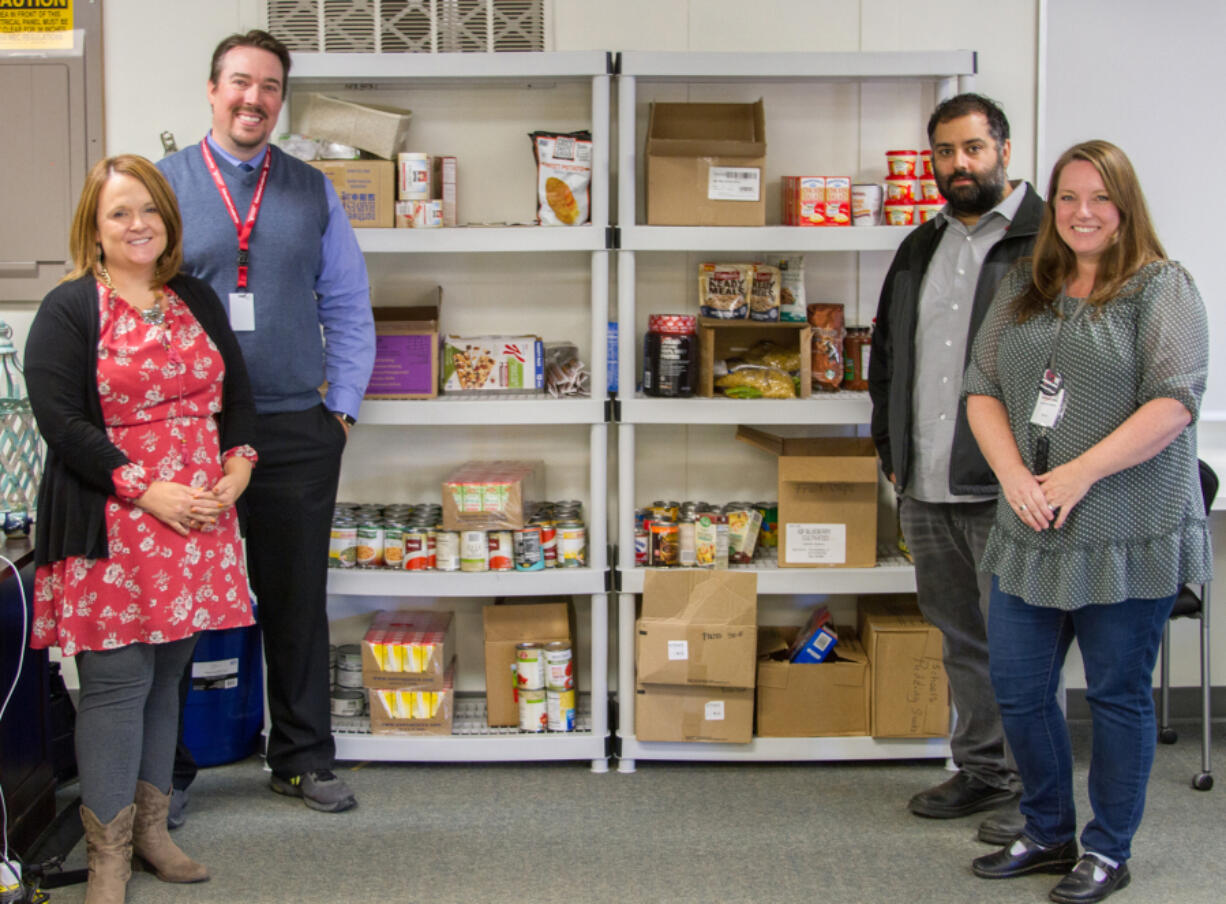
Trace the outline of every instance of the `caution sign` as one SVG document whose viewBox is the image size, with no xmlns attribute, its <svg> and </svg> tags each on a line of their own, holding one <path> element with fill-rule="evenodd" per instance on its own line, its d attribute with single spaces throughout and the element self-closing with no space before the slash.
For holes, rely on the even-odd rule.
<svg viewBox="0 0 1226 904">
<path fill-rule="evenodd" d="M 69 31 L 73 26 L 72 0 L 0 0 L 0 35 L 19 32 L 46 32 Z"/>
</svg>

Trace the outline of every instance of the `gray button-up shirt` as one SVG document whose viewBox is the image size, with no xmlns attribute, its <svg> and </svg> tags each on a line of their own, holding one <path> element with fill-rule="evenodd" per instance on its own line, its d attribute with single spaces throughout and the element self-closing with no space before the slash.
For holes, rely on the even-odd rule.
<svg viewBox="0 0 1226 904">
<path fill-rule="evenodd" d="M 974 502 L 995 497 L 953 495 L 949 487 L 949 467 L 962 384 L 973 302 L 981 268 L 990 249 L 1003 238 L 1025 195 L 1020 185 L 969 229 L 951 213 L 948 203 L 939 215 L 947 221 L 943 235 L 925 273 L 921 288 L 915 340 L 915 361 L 912 436 L 912 476 L 906 494 L 923 501 L 937 503 Z"/>
</svg>

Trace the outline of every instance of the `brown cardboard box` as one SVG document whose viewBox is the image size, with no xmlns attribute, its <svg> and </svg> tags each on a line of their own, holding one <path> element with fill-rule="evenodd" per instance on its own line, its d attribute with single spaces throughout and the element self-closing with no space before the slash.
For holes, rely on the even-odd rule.
<svg viewBox="0 0 1226 904">
<path fill-rule="evenodd" d="M 870 663 L 872 678 L 872 736 L 877 737 L 944 737 L 948 735 L 950 715 L 948 683 L 943 664 L 943 647 L 941 631 L 924 620 L 913 597 L 860 597 L 858 611 L 859 632 Z"/>
<path fill-rule="evenodd" d="M 866 653 L 851 627 L 838 627 L 838 643 L 831 657 L 819 664 L 803 664 L 765 660 L 757 664 L 757 736 L 766 737 L 864 736 L 870 733 L 870 670 Z M 759 631 L 760 649 L 768 649 L 776 640 L 788 645 L 798 632 L 798 628 L 760 626 Z"/>
<path fill-rule="evenodd" d="M 453 657 L 445 671 L 443 681 L 437 690 L 427 690 L 407 688 L 369 689 L 370 722 L 372 735 L 448 735 L 452 733 L 454 714 L 454 683 L 455 661 Z"/>
<path fill-rule="evenodd" d="M 690 571 L 648 570 L 644 578 L 642 616 L 636 623 L 636 681 L 641 685 L 702 685 L 751 689 L 754 685 L 757 628 L 756 574 L 734 571 Z"/>
<path fill-rule="evenodd" d="M 786 348 L 798 348 L 801 362 L 799 398 L 811 397 L 812 382 L 810 345 L 811 341 L 811 327 L 805 323 L 781 322 L 757 322 L 747 319 L 725 320 L 700 316 L 698 328 L 699 350 L 699 371 L 696 394 L 705 398 L 716 395 L 714 371 L 715 362 L 742 354 L 761 341 L 767 340 Z"/>
<path fill-rule="evenodd" d="M 453 614 L 449 612 L 406 610 L 384 610 L 376 613 L 361 645 L 364 687 L 371 688 L 437 690 L 442 687 L 447 664 L 452 662 L 454 646 Z"/>
<path fill-rule="evenodd" d="M 376 341 L 375 365 L 365 395 L 368 399 L 425 399 L 437 397 L 438 391 L 439 323 L 442 289 L 436 286 L 431 292 L 433 303 L 406 307 L 387 308 L 377 307 L 372 309 L 375 323 Z"/>
<path fill-rule="evenodd" d="M 516 530 L 524 527 L 529 503 L 544 499 L 543 461 L 470 461 L 460 465 L 449 474 L 442 485 L 442 523 L 445 530 Z"/>
<path fill-rule="evenodd" d="M 639 686 L 635 690 L 635 732 L 638 740 L 647 741 L 749 743 L 752 739 L 754 695 L 752 688 L 661 686 Z"/>
<path fill-rule="evenodd" d="M 312 138 L 325 140 L 355 147 L 391 161 L 404 149 L 412 111 L 396 107 L 373 104 L 361 104 L 318 93 L 305 93 L 295 97 L 294 112 L 294 131 Z"/>
<path fill-rule="evenodd" d="M 308 164 L 318 169 L 331 181 L 353 227 L 392 228 L 394 221 L 395 187 L 395 164 L 388 160 L 315 160 Z"/>
<path fill-rule="evenodd" d="M 878 479 L 879 471 L 875 446 L 868 437 L 786 438 L 740 425 L 736 437 L 778 456 L 779 542 L 779 567 L 870 567 L 876 564 Z"/>
<path fill-rule="evenodd" d="M 522 642 L 537 642 L 572 641 L 569 607 L 566 603 L 539 603 L 535 604 L 494 605 L 483 607 L 487 718 L 490 727 L 519 725 L 519 712 L 513 691 L 513 673 L 516 645 Z M 576 651 L 572 642 L 572 663 L 576 664 L 575 674 L 578 675 Z"/>
<path fill-rule="evenodd" d="M 647 220 L 649 225 L 758 226 L 765 225 L 765 161 L 766 149 L 763 101 L 750 104 L 718 103 L 652 103 L 646 140 Z"/>
</svg>

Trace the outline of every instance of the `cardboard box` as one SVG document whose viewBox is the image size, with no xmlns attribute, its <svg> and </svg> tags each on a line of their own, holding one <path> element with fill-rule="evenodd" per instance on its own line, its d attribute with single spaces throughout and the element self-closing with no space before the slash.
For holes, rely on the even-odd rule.
<svg viewBox="0 0 1226 904">
<path fill-rule="evenodd" d="M 736 437 L 773 454 L 778 458 L 779 540 L 779 567 L 870 567 L 876 565 L 878 484 L 879 470 L 875 447 L 870 437 L 785 438 L 740 425 Z"/>
<path fill-rule="evenodd" d="M 544 391 L 544 376 L 543 343 L 537 335 L 465 337 L 449 335 L 443 340 L 441 390 L 446 393 L 505 391 Z"/>
<path fill-rule="evenodd" d="M 760 226 L 765 224 L 765 161 L 766 149 L 763 101 L 750 104 L 716 103 L 652 103 L 646 142 L 647 222 L 651 225 L 735 226 Z"/>
<path fill-rule="evenodd" d="M 636 681 L 642 686 L 677 685 L 753 688 L 757 643 L 756 574 L 736 571 L 696 571 L 648 570 L 644 579 L 642 613 L 636 624 Z"/>
<path fill-rule="evenodd" d="M 397 688 L 372 689 L 368 690 L 371 733 L 377 735 L 451 735 L 454 716 L 454 682 L 455 662 L 454 657 L 449 663 L 440 687 L 436 690 Z"/>
<path fill-rule="evenodd" d="M 356 228 L 392 228 L 394 220 L 395 188 L 394 164 L 387 160 L 316 160 L 308 164 L 320 170 L 333 184 L 352 226 Z"/>
<path fill-rule="evenodd" d="M 811 397 L 812 382 L 811 363 L 811 327 L 806 323 L 782 322 L 759 322 L 746 319 L 726 320 L 716 318 L 698 317 L 698 338 L 699 342 L 697 395 L 708 398 L 715 396 L 714 375 L 715 362 L 742 354 L 761 341 L 767 340 L 786 348 L 797 348 L 800 355 L 800 375 L 799 398 Z"/>
<path fill-rule="evenodd" d="M 460 465 L 449 474 L 442 484 L 442 522 L 445 530 L 515 530 L 525 527 L 528 503 L 544 499 L 543 461 L 469 461 Z"/>
<path fill-rule="evenodd" d="M 483 607 L 487 721 L 490 726 L 519 726 L 519 712 L 514 693 L 514 672 L 516 645 L 523 642 L 549 643 L 557 641 L 572 642 L 570 609 L 566 603 L 539 603 L 535 604 L 494 605 Z M 578 677 L 577 652 L 572 643 L 572 662 Z"/>
<path fill-rule="evenodd" d="M 412 111 L 401 108 L 383 105 L 357 103 L 318 93 L 305 93 L 295 97 L 295 117 L 292 131 L 317 139 L 322 139 L 356 147 L 389 161 L 394 160 L 399 152 L 404 151 Z"/>
<path fill-rule="evenodd" d="M 839 643 L 836 653 L 821 663 L 799 663 L 765 660 L 757 664 L 757 735 L 766 737 L 866 736 L 870 730 L 870 667 L 866 653 L 852 627 L 838 627 Z M 786 649 L 798 633 L 798 628 L 761 626 L 759 630 L 760 646 L 769 649 L 776 641 Z"/>
<path fill-rule="evenodd" d="M 441 287 L 431 290 L 435 300 L 433 304 L 391 308 L 373 307 L 376 352 L 374 367 L 365 395 L 369 399 L 427 399 L 436 397 L 438 392 L 439 320 L 441 305 Z"/>
<path fill-rule="evenodd" d="M 453 661 L 454 645 L 453 615 L 449 612 L 406 610 L 382 610 L 375 615 L 361 645 L 364 687 L 371 688 L 438 690 L 443 687 L 446 666 Z"/>
<path fill-rule="evenodd" d="M 749 688 L 663 686 L 649 686 L 637 685 L 635 701 L 635 735 L 641 741 L 750 743 L 753 733 L 754 690 Z"/>
<path fill-rule="evenodd" d="M 872 678 L 871 704 L 872 716 L 872 736 L 877 737 L 946 737 L 949 731 L 950 708 L 947 678 L 943 665 L 943 642 L 940 630 L 924 620 L 913 597 L 860 597 L 858 613 L 859 633 L 871 666 Z"/>
<path fill-rule="evenodd" d="M 453 156 L 434 156 L 432 160 L 434 189 L 436 198 L 442 202 L 442 227 L 455 227 L 457 223 L 457 158 Z"/>
</svg>

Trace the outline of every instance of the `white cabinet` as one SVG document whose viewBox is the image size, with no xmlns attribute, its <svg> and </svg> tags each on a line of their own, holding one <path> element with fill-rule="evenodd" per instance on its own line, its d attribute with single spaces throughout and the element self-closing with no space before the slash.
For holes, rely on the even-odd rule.
<svg viewBox="0 0 1226 904">
<path fill-rule="evenodd" d="M 692 252 L 719 256 L 768 252 L 803 253 L 810 262 L 830 252 L 893 252 L 908 232 L 905 228 L 671 227 L 640 225 L 637 177 L 641 174 L 640 89 L 645 83 L 702 86 L 702 99 L 713 99 L 718 89 L 744 82 L 810 85 L 851 81 L 861 88 L 859 117 L 871 118 L 872 86 L 922 82 L 931 84 L 936 98 L 967 90 L 977 64 L 973 51 L 952 52 L 727 54 L 715 53 L 622 53 L 619 71 L 618 199 L 619 243 L 617 278 L 621 351 L 618 366 L 618 536 L 619 642 L 618 679 L 620 771 L 633 771 L 635 759 L 752 760 L 821 760 L 944 757 L 950 752 L 946 739 L 893 740 L 868 738 L 756 739 L 748 745 L 639 742 L 634 734 L 634 653 L 635 595 L 642 590 L 645 569 L 634 567 L 634 510 L 650 501 L 636 497 L 636 463 L 641 458 L 635 431 L 641 425 L 727 425 L 729 441 L 734 424 L 860 427 L 869 421 L 871 408 L 866 392 L 842 392 L 801 400 L 655 399 L 636 394 L 638 328 L 638 260 L 645 254 Z M 755 567 L 760 595 L 792 595 L 915 592 L 914 570 L 900 555 L 882 559 L 876 567 L 820 570 Z M 719 475 L 711 474 L 710 486 L 719 486 Z M 678 306 L 692 306 L 689 293 Z M 777 150 L 768 148 L 768 164 Z M 791 91 L 793 101 L 804 93 Z"/>
<path fill-rule="evenodd" d="M 590 324 L 588 361 L 592 377 L 591 398 L 556 400 L 529 395 L 492 399 L 446 397 L 425 401 L 365 401 L 358 430 L 388 449 L 403 448 L 413 433 L 432 428 L 568 430 L 567 437 L 586 425 L 588 567 L 537 572 L 446 573 L 369 570 L 330 570 L 328 594 L 343 598 L 350 609 L 369 597 L 371 609 L 386 605 L 431 606 L 450 598 L 573 595 L 579 607 L 586 601 L 590 618 L 589 685 L 580 697 L 576 732 L 534 735 L 484 726 L 484 697 L 459 695 L 453 735 L 445 737 L 372 736 L 365 720 L 341 719 L 334 723 L 338 759 L 452 761 L 591 759 L 594 772 L 607 769 L 608 619 L 606 589 L 607 507 L 606 341 L 609 281 L 607 238 L 611 57 L 603 52 L 477 54 L 294 54 L 291 78 L 295 91 L 323 90 L 403 105 L 408 92 L 445 124 L 448 100 L 429 106 L 429 92 L 450 91 L 453 97 L 488 87 L 506 94 L 497 98 L 502 114 L 514 121 L 518 90 L 567 84 L 574 98 L 590 85 L 590 127 L 593 137 L 593 176 L 591 184 L 591 225 L 574 228 L 517 226 L 429 229 L 358 229 L 358 241 L 372 269 L 429 271 L 449 256 L 479 255 L 483 268 L 516 267 L 515 260 L 528 255 L 546 272 L 558 255 L 585 260 L 591 290 L 587 302 Z M 521 145 L 502 151 L 508 161 L 531 155 L 526 136 Z M 518 327 L 542 335 L 549 324 L 532 319 L 529 313 Z M 474 183 L 465 179 L 465 149 L 459 147 L 461 196 Z M 524 121 L 520 132 L 557 123 Z M 407 103 L 420 118 L 417 101 Z M 517 458 L 511 450 L 497 457 Z M 549 108 L 539 100 L 532 109 Z"/>
</svg>

